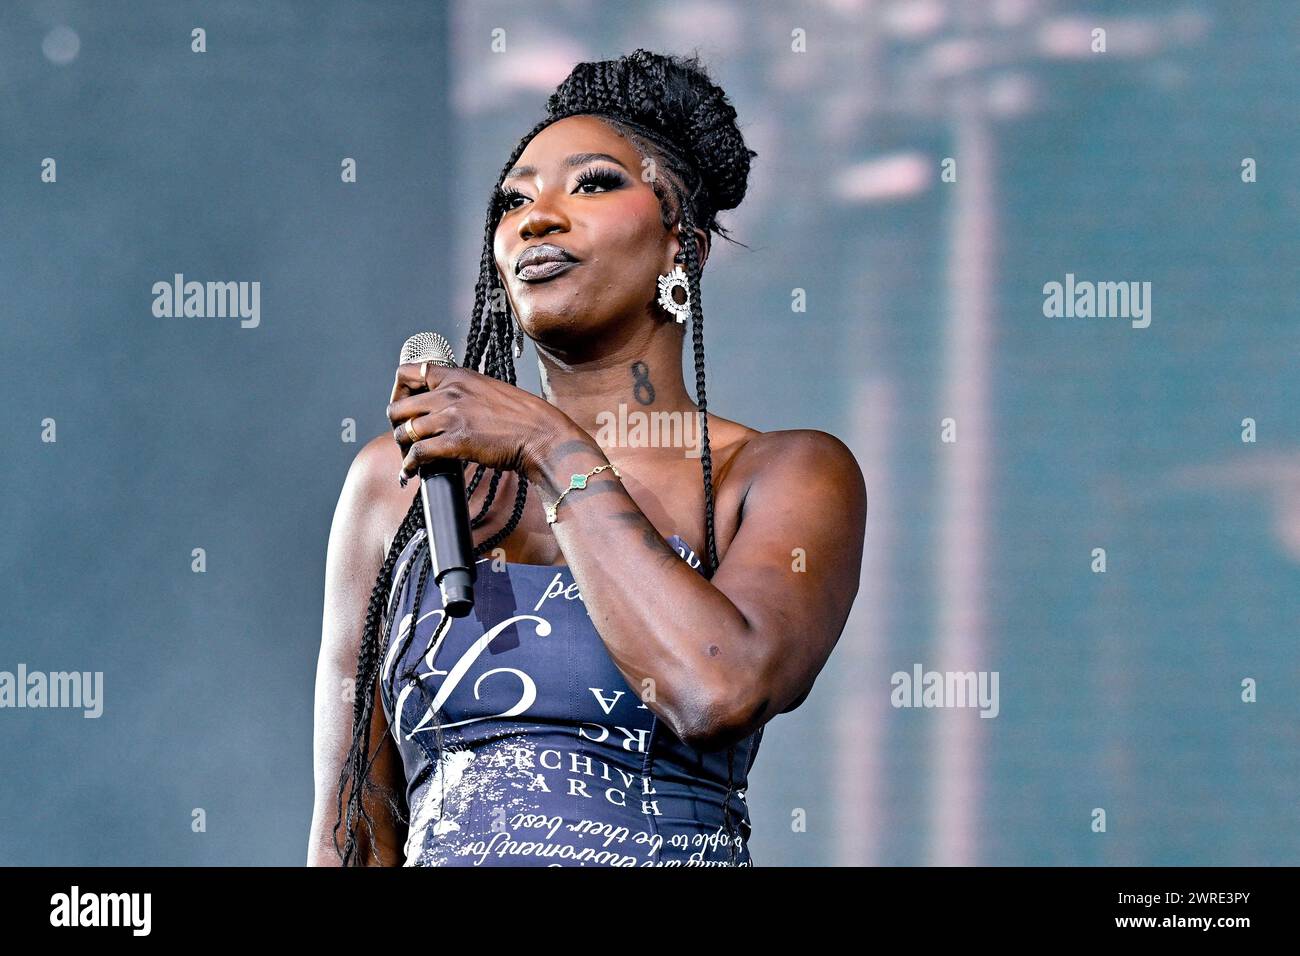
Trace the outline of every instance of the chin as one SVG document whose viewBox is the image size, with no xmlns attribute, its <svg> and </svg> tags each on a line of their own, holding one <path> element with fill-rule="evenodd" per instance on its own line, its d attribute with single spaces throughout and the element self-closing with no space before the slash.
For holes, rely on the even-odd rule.
<svg viewBox="0 0 1300 956">
<path fill-rule="evenodd" d="M 542 345 L 562 346 L 574 340 L 589 337 L 592 326 L 591 319 L 587 315 L 568 312 L 533 311 L 526 316 L 519 315 L 519 324 L 528 338 Z"/>
</svg>

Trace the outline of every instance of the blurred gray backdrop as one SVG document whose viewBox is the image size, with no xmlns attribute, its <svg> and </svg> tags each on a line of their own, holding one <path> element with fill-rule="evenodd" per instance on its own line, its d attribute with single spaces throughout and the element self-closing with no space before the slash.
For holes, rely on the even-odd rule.
<svg viewBox="0 0 1300 956">
<path fill-rule="evenodd" d="M 0 708 L 0 864 L 301 864 L 312 800 L 312 705 L 328 525 L 344 476 L 361 443 L 382 431 L 398 351 L 407 334 L 433 327 L 463 346 L 488 193 L 505 158 L 572 64 L 638 48 L 699 53 L 737 107 L 756 160 L 748 200 L 726 220 L 746 248 L 719 243 L 704 280 L 710 409 L 763 430 L 810 426 L 838 434 L 857 452 L 871 497 L 862 588 L 844 637 L 805 706 L 769 724 L 749 789 L 756 864 L 1300 864 L 1300 424 L 1297 420 L 1296 6 L 1289 2 L 746 2 L 46 2 L 0 5 L 0 325 L 3 329 L 2 669 L 103 671 L 104 713 Z M 890 676 L 916 666 L 999 673 L 999 714 L 892 706 Z M 152 285 L 186 279 L 261 282 L 260 320 L 154 317 Z M 1044 315 L 1045 284 L 1077 280 L 1151 283 L 1149 322 Z M 521 385 L 537 389 L 532 348 L 521 363 Z M 341 181 L 343 158 L 356 159 L 357 182 Z M 344 419 L 357 421 L 357 443 L 341 441 Z M 191 571 L 193 548 L 205 549 L 206 572 Z"/>
</svg>

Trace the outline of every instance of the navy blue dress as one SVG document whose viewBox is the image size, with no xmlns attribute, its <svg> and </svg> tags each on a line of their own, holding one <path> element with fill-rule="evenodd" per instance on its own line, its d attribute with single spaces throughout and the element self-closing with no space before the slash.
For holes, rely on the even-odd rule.
<svg viewBox="0 0 1300 956">
<path fill-rule="evenodd" d="M 406 642 L 419 572 L 429 557 L 421 529 L 399 556 L 393 577 L 403 585 L 393 596 L 381 675 L 382 703 L 405 770 L 410 824 L 404 852 L 406 866 L 686 866 L 751 865 L 745 788 L 763 730 L 735 745 L 731 796 L 728 797 L 728 750 L 704 753 L 684 745 L 645 703 L 616 667 L 589 617 L 569 567 L 478 561 L 475 610 L 465 618 L 451 619 L 436 647 L 431 645 L 444 616 L 437 587 L 428 578 L 413 640 Z M 667 542 L 697 570 L 700 561 L 676 534 Z"/>
</svg>

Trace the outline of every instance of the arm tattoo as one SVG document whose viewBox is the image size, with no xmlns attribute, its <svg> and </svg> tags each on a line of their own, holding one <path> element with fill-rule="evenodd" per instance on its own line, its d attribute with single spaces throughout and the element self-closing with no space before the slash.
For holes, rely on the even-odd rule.
<svg viewBox="0 0 1300 956">
<path fill-rule="evenodd" d="M 555 461 L 560 462 L 569 456 L 584 450 L 590 451 L 590 443 L 581 439 L 574 439 L 560 443 L 552 449 L 552 454 Z"/>
<path fill-rule="evenodd" d="M 680 556 L 670 547 L 641 512 L 628 512 L 620 512 L 610 515 L 611 519 L 628 523 L 642 525 L 642 540 L 647 549 L 661 556 L 661 565 L 680 560 Z"/>
</svg>

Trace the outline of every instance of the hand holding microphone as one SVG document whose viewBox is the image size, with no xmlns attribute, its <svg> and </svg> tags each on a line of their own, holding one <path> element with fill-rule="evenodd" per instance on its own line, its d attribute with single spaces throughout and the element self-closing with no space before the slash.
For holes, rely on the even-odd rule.
<svg viewBox="0 0 1300 956">
<path fill-rule="evenodd" d="M 419 475 L 433 572 L 449 616 L 462 617 L 472 610 L 475 567 L 462 464 L 469 461 L 503 471 L 514 471 L 532 483 L 543 479 L 542 466 L 562 443 L 577 441 L 588 446 L 604 461 L 599 445 L 559 409 L 528 391 L 470 369 L 458 368 L 452 347 L 443 336 L 425 331 L 409 338 L 403 347 L 387 414 L 394 427 L 394 437 L 404 452 L 402 476 Z"/>
</svg>

